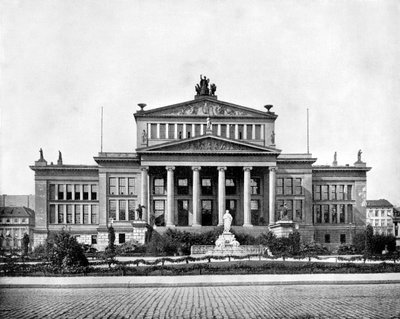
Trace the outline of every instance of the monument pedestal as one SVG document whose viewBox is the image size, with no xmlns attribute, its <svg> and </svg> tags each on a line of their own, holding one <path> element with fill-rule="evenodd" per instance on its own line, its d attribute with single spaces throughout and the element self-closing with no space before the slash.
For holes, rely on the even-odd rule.
<svg viewBox="0 0 400 319">
<path fill-rule="evenodd" d="M 290 234 L 294 232 L 294 231 L 298 225 L 298 224 L 293 221 L 287 221 L 281 220 L 274 224 L 269 226 L 269 230 L 275 234 L 278 238 L 285 237 L 289 237 Z"/>
</svg>

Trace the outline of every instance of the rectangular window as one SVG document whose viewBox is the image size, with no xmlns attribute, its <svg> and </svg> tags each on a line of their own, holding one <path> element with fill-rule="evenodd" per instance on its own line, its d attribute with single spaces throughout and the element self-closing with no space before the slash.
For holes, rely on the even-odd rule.
<svg viewBox="0 0 400 319">
<path fill-rule="evenodd" d="M 347 200 L 352 200 L 352 185 L 347 185 Z"/>
<path fill-rule="evenodd" d="M 316 185 L 312 188 L 314 188 L 314 200 L 318 201 L 321 200 L 321 185 Z"/>
<path fill-rule="evenodd" d="M 201 183 L 202 196 L 203 195 L 212 195 L 212 182 L 210 178 L 202 178 Z"/>
<path fill-rule="evenodd" d="M 260 140 L 261 138 L 261 125 L 255 125 L 255 138 L 256 140 Z"/>
<path fill-rule="evenodd" d="M 291 200 L 286 200 L 285 203 L 285 208 L 286 212 L 285 213 L 287 217 L 289 220 L 293 220 L 293 201 Z"/>
<path fill-rule="evenodd" d="M 178 134 L 178 138 L 181 139 L 183 138 L 183 124 L 178 124 L 177 126 Z"/>
<path fill-rule="evenodd" d="M 340 204 L 339 207 L 339 222 L 341 223 L 345 223 L 345 206 L 342 204 Z"/>
<path fill-rule="evenodd" d="M 231 139 L 235 139 L 236 138 L 235 135 L 235 125 L 233 124 L 228 124 L 229 135 Z"/>
<path fill-rule="evenodd" d="M 119 237 L 118 235 L 119 239 L 119 244 L 121 244 L 125 243 L 125 233 L 119 233 Z"/>
<path fill-rule="evenodd" d="M 72 200 L 73 185 L 69 184 L 67 186 L 67 190 L 66 199 L 68 200 Z"/>
<path fill-rule="evenodd" d="M 79 200 L 81 199 L 80 196 L 81 198 L 80 194 L 81 190 L 81 185 L 76 185 L 74 186 L 75 192 L 75 200 Z"/>
<path fill-rule="evenodd" d="M 277 195 L 282 195 L 283 193 L 283 180 L 282 178 L 278 178 L 276 182 L 277 183 L 276 192 Z"/>
<path fill-rule="evenodd" d="M 253 126 L 251 125 L 247 125 L 247 134 L 246 139 L 251 140 L 252 138 L 253 130 Z"/>
<path fill-rule="evenodd" d="M 294 219 L 298 221 L 301 221 L 303 219 L 302 208 L 303 204 L 302 206 L 302 200 L 296 200 L 294 201 L 295 203 L 295 217 Z"/>
<path fill-rule="evenodd" d="M 260 193 L 260 178 L 252 178 L 250 182 L 251 192 L 252 195 L 259 195 Z"/>
<path fill-rule="evenodd" d="M 289 195 L 293 194 L 293 182 L 292 178 L 285 178 L 284 181 L 284 193 L 285 195 Z"/>
<path fill-rule="evenodd" d="M 156 226 L 165 226 L 165 217 L 164 219 L 165 213 L 165 201 L 161 200 L 155 200 L 154 203 L 154 210 L 155 218 L 154 222 Z"/>
<path fill-rule="evenodd" d="M 59 224 L 63 224 L 64 222 L 64 205 L 58 205 L 58 222 Z"/>
<path fill-rule="evenodd" d="M 341 244 L 345 244 L 346 242 L 346 234 L 340 234 L 340 242 Z"/>
<path fill-rule="evenodd" d="M 58 200 L 64 200 L 64 185 L 58 185 Z"/>
<path fill-rule="evenodd" d="M 97 244 L 97 235 L 91 235 L 91 244 L 93 245 Z"/>
<path fill-rule="evenodd" d="M 160 124 L 160 139 L 166 139 L 166 124 Z"/>
<path fill-rule="evenodd" d="M 133 200 L 128 200 L 128 217 L 130 221 L 135 220 L 135 201 Z"/>
<path fill-rule="evenodd" d="M 201 134 L 201 125 L 199 124 L 195 124 L 195 136 L 200 136 Z"/>
<path fill-rule="evenodd" d="M 81 224 L 81 205 L 75 205 L 75 223 L 77 224 Z"/>
<path fill-rule="evenodd" d="M 191 124 L 187 124 L 186 127 L 186 138 L 191 138 L 192 136 L 192 126 Z"/>
<path fill-rule="evenodd" d="M 186 178 L 178 178 L 177 193 L 180 195 L 188 195 L 189 193 L 189 186 L 188 179 Z"/>
<path fill-rule="evenodd" d="M 337 200 L 336 192 L 337 190 L 336 188 L 338 187 L 335 185 L 331 185 L 330 188 L 330 200 Z"/>
<path fill-rule="evenodd" d="M 329 190 L 328 185 L 322 185 L 322 200 L 328 200 L 329 198 Z"/>
<path fill-rule="evenodd" d="M 162 178 L 155 178 L 154 181 L 154 194 L 157 195 L 164 195 L 165 193 L 165 180 Z"/>
<path fill-rule="evenodd" d="M 211 127 L 213 135 L 217 135 L 218 131 L 217 133 L 218 129 L 218 124 L 213 124 L 215 125 L 211 125 L 213 126 Z"/>
<path fill-rule="evenodd" d="M 151 124 L 150 127 L 151 139 L 156 139 L 157 137 L 157 124 Z"/>
<path fill-rule="evenodd" d="M 130 195 L 134 195 L 135 193 L 135 182 L 136 182 L 135 178 L 128 178 L 128 194 Z"/>
<path fill-rule="evenodd" d="M 331 205 L 332 222 L 333 224 L 337 224 L 338 222 L 337 209 L 337 205 Z"/>
<path fill-rule="evenodd" d="M 354 222 L 353 221 L 353 205 L 349 204 L 347 207 L 348 221 L 350 223 Z"/>
<path fill-rule="evenodd" d="M 338 200 L 343 200 L 345 199 L 344 194 L 344 185 L 339 185 Z"/>
<path fill-rule="evenodd" d="M 174 133 L 175 135 L 175 125 L 173 123 L 169 123 L 168 128 L 168 134 L 167 138 L 169 139 L 173 139 L 175 138 Z"/>
<path fill-rule="evenodd" d="M 89 224 L 89 205 L 83 205 L 83 223 L 85 224 Z"/>
<path fill-rule="evenodd" d="M 324 222 L 325 223 L 329 223 L 329 205 L 322 205 L 323 210 Z"/>
<path fill-rule="evenodd" d="M 119 195 L 126 195 L 126 179 L 124 178 L 118 178 L 119 184 Z"/>
<path fill-rule="evenodd" d="M 235 195 L 236 193 L 236 183 L 235 179 L 231 178 L 227 178 L 225 181 L 225 189 L 226 195 Z"/>
<path fill-rule="evenodd" d="M 117 220 L 116 219 L 116 211 L 117 201 L 115 200 L 110 200 L 109 203 L 109 219 Z"/>
<path fill-rule="evenodd" d="M 56 189 L 55 191 L 55 186 L 54 184 L 50 184 L 50 188 L 49 193 L 50 200 L 55 200 L 55 195 Z"/>
<path fill-rule="evenodd" d="M 316 223 L 322 223 L 322 214 L 321 205 L 315 205 L 316 217 Z"/>
<path fill-rule="evenodd" d="M 98 224 L 98 205 L 92 205 L 91 210 L 91 223 L 94 224 Z"/>
<path fill-rule="evenodd" d="M 67 210 L 67 223 L 70 224 L 72 223 L 72 205 L 68 205 L 66 206 Z"/>
<path fill-rule="evenodd" d="M 89 198 L 89 185 L 83 185 L 83 200 L 88 200 Z"/>
<path fill-rule="evenodd" d="M 91 185 L 91 200 L 97 200 L 98 186 L 96 185 Z"/>
<path fill-rule="evenodd" d="M 240 124 L 238 126 L 238 139 L 243 139 L 243 137 L 244 125 Z"/>
<path fill-rule="evenodd" d="M 55 224 L 56 220 L 55 209 L 55 205 L 50 205 L 50 224 Z"/>
<path fill-rule="evenodd" d="M 116 194 L 117 190 L 116 186 L 117 184 L 117 179 L 113 177 L 111 178 L 109 178 L 109 194 L 113 195 Z"/>
<path fill-rule="evenodd" d="M 330 243 L 330 234 L 325 234 L 325 243 Z"/>
<path fill-rule="evenodd" d="M 301 195 L 303 194 L 302 179 L 300 178 L 296 178 L 294 179 L 295 185 L 295 194 L 297 195 Z"/>
<path fill-rule="evenodd" d="M 221 135 L 222 137 L 226 137 L 227 135 L 227 125 L 225 124 L 221 124 Z"/>
<path fill-rule="evenodd" d="M 124 200 L 120 200 L 119 203 L 119 220 L 123 221 L 126 220 L 126 201 Z"/>
<path fill-rule="evenodd" d="M 375 210 L 375 217 L 379 217 L 379 211 L 377 210 Z"/>
</svg>

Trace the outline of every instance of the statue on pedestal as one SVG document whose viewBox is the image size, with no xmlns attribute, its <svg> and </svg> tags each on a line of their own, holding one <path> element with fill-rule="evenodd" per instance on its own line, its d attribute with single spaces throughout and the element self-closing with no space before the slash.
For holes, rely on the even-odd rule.
<svg viewBox="0 0 400 319">
<path fill-rule="evenodd" d="M 142 220 L 143 214 L 143 208 L 144 208 L 146 207 L 140 204 L 138 204 L 138 209 L 137 207 L 136 211 L 138 215 L 138 219 L 141 220 Z"/>
<path fill-rule="evenodd" d="M 231 224 L 233 219 L 230 213 L 229 214 L 229 210 L 226 210 L 226 212 L 223 216 L 224 228 L 224 232 L 230 232 L 230 230 Z"/>
<path fill-rule="evenodd" d="M 357 156 L 357 160 L 358 162 L 362 162 L 361 157 L 362 152 L 361 148 L 358 152 Z"/>
</svg>

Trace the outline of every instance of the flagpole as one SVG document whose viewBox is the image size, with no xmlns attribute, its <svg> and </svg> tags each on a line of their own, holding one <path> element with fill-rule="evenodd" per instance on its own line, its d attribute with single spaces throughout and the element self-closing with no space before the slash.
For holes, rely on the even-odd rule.
<svg viewBox="0 0 400 319">
<path fill-rule="evenodd" d="M 101 108 L 101 154 L 103 151 L 103 105 Z"/>
<path fill-rule="evenodd" d="M 309 110 L 307 107 L 307 154 L 311 153 L 309 151 Z"/>
</svg>

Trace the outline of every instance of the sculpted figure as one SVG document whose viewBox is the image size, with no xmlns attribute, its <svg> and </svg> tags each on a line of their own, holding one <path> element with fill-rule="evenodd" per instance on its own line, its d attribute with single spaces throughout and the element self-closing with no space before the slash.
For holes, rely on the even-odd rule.
<svg viewBox="0 0 400 319">
<path fill-rule="evenodd" d="M 136 211 L 138 214 L 138 219 L 141 220 L 142 220 L 143 214 L 143 208 L 144 208 L 146 207 L 140 204 L 138 204 L 138 209 L 137 207 Z"/>
<path fill-rule="evenodd" d="M 208 116 L 207 121 L 207 130 L 211 130 L 211 124 L 212 126 L 210 118 Z"/>
<path fill-rule="evenodd" d="M 271 136 L 271 144 L 275 144 L 275 133 L 276 132 L 272 131 Z"/>
<path fill-rule="evenodd" d="M 142 141 L 143 143 L 147 143 L 147 134 L 146 130 L 143 129 L 142 134 Z"/>
<path fill-rule="evenodd" d="M 232 219 L 233 219 L 229 212 L 229 210 L 226 210 L 226 212 L 223 216 L 224 228 L 224 232 L 230 232 L 231 222 L 232 224 Z"/>
<path fill-rule="evenodd" d="M 214 96 L 215 94 L 216 88 L 217 88 L 215 84 L 214 83 L 210 85 L 211 95 Z"/>
<path fill-rule="evenodd" d="M 358 152 L 357 158 L 358 156 L 358 162 L 359 162 L 363 161 L 361 159 L 361 155 L 362 153 L 361 148 Z"/>
<path fill-rule="evenodd" d="M 43 151 L 41 147 L 39 151 L 40 155 L 40 159 L 43 160 L 44 159 L 43 156 Z"/>
</svg>

